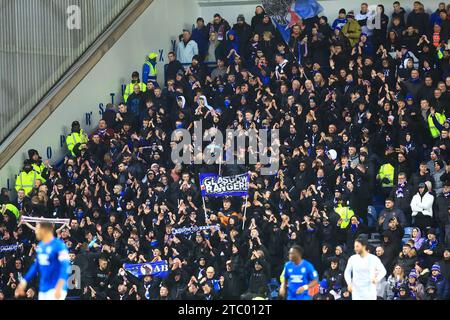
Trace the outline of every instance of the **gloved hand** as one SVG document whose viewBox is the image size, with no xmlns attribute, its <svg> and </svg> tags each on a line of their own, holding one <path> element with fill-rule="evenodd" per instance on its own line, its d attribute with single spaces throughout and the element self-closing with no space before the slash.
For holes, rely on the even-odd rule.
<svg viewBox="0 0 450 320">
<path fill-rule="evenodd" d="M 390 181 L 389 178 L 385 177 L 380 181 L 384 184 L 388 184 L 392 181 Z"/>
</svg>

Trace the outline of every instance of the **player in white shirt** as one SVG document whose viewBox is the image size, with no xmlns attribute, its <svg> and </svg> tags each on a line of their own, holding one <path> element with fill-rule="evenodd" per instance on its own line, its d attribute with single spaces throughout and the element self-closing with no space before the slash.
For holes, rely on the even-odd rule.
<svg viewBox="0 0 450 320">
<path fill-rule="evenodd" d="M 367 250 L 368 241 L 366 237 L 360 236 L 355 242 L 354 247 L 356 254 L 351 257 L 348 261 L 344 276 L 347 283 L 349 291 L 352 293 L 352 300 L 377 300 L 377 285 L 386 275 L 386 270 L 381 261 L 377 256 L 370 254 Z"/>
</svg>

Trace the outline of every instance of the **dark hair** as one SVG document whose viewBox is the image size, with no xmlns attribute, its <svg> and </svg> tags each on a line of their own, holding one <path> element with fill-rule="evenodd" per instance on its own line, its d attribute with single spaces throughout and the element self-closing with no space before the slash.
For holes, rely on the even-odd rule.
<svg viewBox="0 0 450 320">
<path fill-rule="evenodd" d="M 367 236 L 362 235 L 358 236 L 355 242 L 358 242 L 363 246 L 367 247 L 368 245 L 368 240 Z"/>
<path fill-rule="evenodd" d="M 299 253 L 301 257 L 303 257 L 303 253 L 304 251 L 302 247 L 298 245 L 295 245 L 290 248 L 294 250 L 295 250 Z"/>
</svg>

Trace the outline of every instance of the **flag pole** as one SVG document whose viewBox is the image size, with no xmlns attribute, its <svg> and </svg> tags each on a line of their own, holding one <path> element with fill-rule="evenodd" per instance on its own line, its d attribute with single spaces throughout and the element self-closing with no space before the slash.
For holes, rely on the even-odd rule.
<svg viewBox="0 0 450 320">
<path fill-rule="evenodd" d="M 205 216 L 205 223 L 207 222 L 208 218 L 206 207 L 206 203 L 205 198 L 206 197 L 202 196 L 203 205 Z"/>
<path fill-rule="evenodd" d="M 244 212 L 243 223 L 243 230 L 242 228 L 243 232 L 245 230 L 245 226 L 247 213 L 248 199 L 248 194 L 246 197 Z"/>
<path fill-rule="evenodd" d="M 221 153 L 219 161 L 219 173 L 218 173 L 220 177 L 221 173 L 223 160 L 223 149 L 221 149 Z"/>
</svg>

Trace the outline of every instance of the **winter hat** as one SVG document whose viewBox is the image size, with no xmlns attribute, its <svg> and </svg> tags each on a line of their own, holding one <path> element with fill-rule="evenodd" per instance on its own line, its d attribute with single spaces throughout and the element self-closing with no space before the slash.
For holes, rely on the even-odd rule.
<svg viewBox="0 0 450 320">
<path fill-rule="evenodd" d="M 434 264 L 431 269 L 433 271 L 439 271 L 440 273 L 441 269 L 440 266 L 438 264 Z"/>
<path fill-rule="evenodd" d="M 419 260 L 419 261 L 416 262 L 416 264 L 419 268 L 424 269 L 426 269 L 426 265 L 424 261 Z"/>
<path fill-rule="evenodd" d="M 418 277 L 418 275 L 415 269 L 412 269 L 410 273 L 409 274 L 409 278 L 413 278 L 417 279 Z"/>
<path fill-rule="evenodd" d="M 428 283 L 425 290 L 427 291 L 431 289 L 436 290 L 436 287 L 434 283 L 430 282 L 431 283 Z"/>
<path fill-rule="evenodd" d="M 355 17 L 354 12 L 353 10 L 352 10 L 348 12 L 347 17 L 348 18 L 354 18 Z"/>
<path fill-rule="evenodd" d="M 151 60 L 155 59 L 159 56 L 155 53 L 153 52 L 149 54 L 148 58 Z"/>
<path fill-rule="evenodd" d="M 445 167 L 444 166 L 444 165 L 442 160 L 438 160 L 436 161 L 435 162 L 435 166 L 436 164 L 441 168 Z"/>
<path fill-rule="evenodd" d="M 404 284 L 402 284 L 399 289 L 399 291 L 406 291 L 407 292 L 409 288 L 408 285 Z"/>
<path fill-rule="evenodd" d="M 237 18 L 238 23 L 240 21 L 245 22 L 245 16 L 243 14 L 239 14 Z"/>
<path fill-rule="evenodd" d="M 80 127 L 80 123 L 78 121 L 74 121 L 72 124 L 72 128 L 79 127 Z"/>
<path fill-rule="evenodd" d="M 28 149 L 28 153 L 29 159 L 32 159 L 34 155 L 38 155 L 39 157 L 39 155 L 38 151 L 34 149 L 30 149 L 29 151 Z"/>
</svg>

